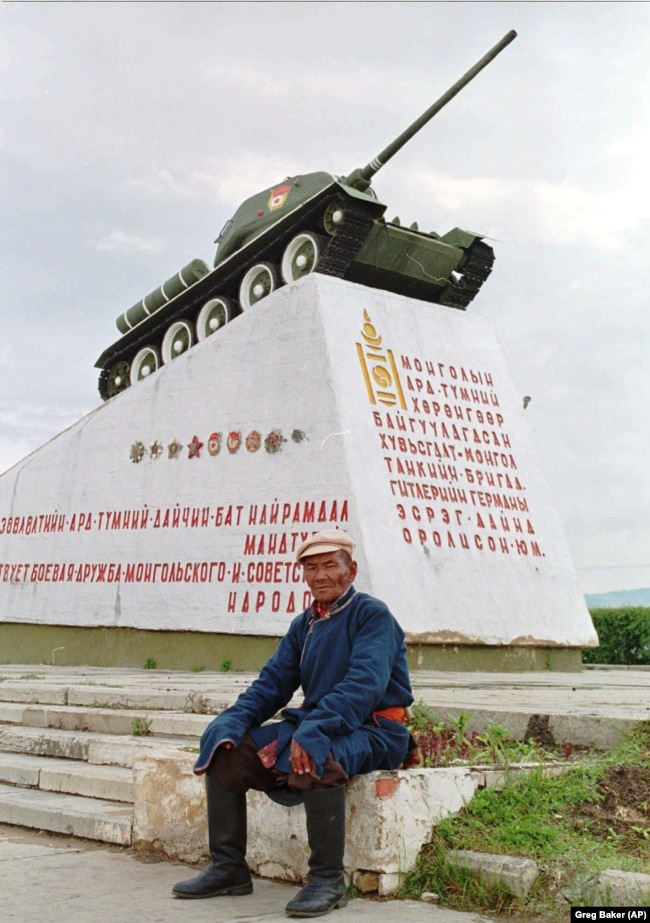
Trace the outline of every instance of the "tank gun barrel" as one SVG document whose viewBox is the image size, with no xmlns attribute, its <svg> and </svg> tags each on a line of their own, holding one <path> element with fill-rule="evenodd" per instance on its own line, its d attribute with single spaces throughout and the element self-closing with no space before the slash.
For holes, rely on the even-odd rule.
<svg viewBox="0 0 650 923">
<path fill-rule="evenodd" d="M 364 167 L 356 169 L 344 179 L 343 183 L 361 191 L 367 189 L 373 176 L 432 118 L 454 97 L 509 44 L 516 38 L 516 31 L 511 30 L 489 51 L 418 118 L 377 156 Z"/>
</svg>

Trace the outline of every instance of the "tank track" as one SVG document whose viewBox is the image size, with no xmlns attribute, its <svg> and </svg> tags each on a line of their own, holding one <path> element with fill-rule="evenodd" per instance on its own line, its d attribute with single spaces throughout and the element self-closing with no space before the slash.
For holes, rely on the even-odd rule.
<svg viewBox="0 0 650 923">
<path fill-rule="evenodd" d="M 467 308 L 491 273 L 495 258 L 493 249 L 481 240 L 476 240 L 468 249 L 468 258 L 461 268 L 463 275 L 462 285 L 452 286 L 440 299 L 441 304 L 462 310 Z"/>
<path fill-rule="evenodd" d="M 320 258 L 315 271 L 321 274 L 343 278 L 356 254 L 364 242 L 373 224 L 373 218 L 362 208 L 347 202 L 344 209 L 344 220 Z"/>
</svg>

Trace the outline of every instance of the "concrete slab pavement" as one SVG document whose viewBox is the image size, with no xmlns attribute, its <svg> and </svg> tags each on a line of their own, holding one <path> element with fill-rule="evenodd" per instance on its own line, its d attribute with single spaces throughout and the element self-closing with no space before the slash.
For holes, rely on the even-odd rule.
<svg viewBox="0 0 650 923">
<path fill-rule="evenodd" d="M 131 852 L 77 840 L 0 825 L 0 902 L 2 923 L 33 923 L 39 919 L 52 923 L 212 923 L 285 923 L 284 907 L 297 891 L 297 886 L 256 879 L 253 894 L 242 897 L 223 897 L 205 900 L 182 901 L 171 896 L 171 887 L 176 881 L 194 874 L 195 869 L 176 863 L 147 861 Z M 381 902 L 357 898 L 328 918 L 335 923 L 396 923 L 455 923 L 488 923 L 488 917 L 453 911 L 436 905 L 414 900 Z"/>
</svg>

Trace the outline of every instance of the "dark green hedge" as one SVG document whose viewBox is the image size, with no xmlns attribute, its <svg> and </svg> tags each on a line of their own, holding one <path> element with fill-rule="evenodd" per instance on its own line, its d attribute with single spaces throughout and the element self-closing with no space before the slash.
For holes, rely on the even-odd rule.
<svg viewBox="0 0 650 923">
<path fill-rule="evenodd" d="M 590 611 L 599 640 L 599 648 L 582 650 L 583 663 L 603 664 L 650 665 L 650 607 L 629 606 L 616 608 L 595 608 Z"/>
</svg>

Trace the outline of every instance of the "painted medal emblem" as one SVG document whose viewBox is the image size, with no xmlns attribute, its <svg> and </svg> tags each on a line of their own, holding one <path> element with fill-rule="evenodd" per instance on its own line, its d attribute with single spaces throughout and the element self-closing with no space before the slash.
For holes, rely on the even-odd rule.
<svg viewBox="0 0 650 923">
<path fill-rule="evenodd" d="M 256 452 L 260 448 L 262 439 L 261 434 L 257 431 L 251 431 L 247 437 L 245 441 L 246 449 L 250 452 Z"/>
<path fill-rule="evenodd" d="M 168 459 L 179 459 L 181 451 L 183 447 L 182 443 L 176 439 L 168 445 Z"/>
<path fill-rule="evenodd" d="M 229 433 L 227 440 L 227 446 L 228 452 L 232 454 L 236 453 L 239 449 L 241 444 L 241 436 L 240 432 L 234 431 Z"/>
<path fill-rule="evenodd" d="M 131 447 L 130 457 L 133 463 L 137 464 L 141 461 L 146 453 L 146 449 L 144 445 L 141 441 L 136 441 Z"/>
<path fill-rule="evenodd" d="M 209 436 L 208 443 L 208 451 L 211 456 L 215 456 L 220 453 L 221 445 L 221 432 L 214 432 Z"/>
<path fill-rule="evenodd" d="M 264 445 L 267 452 L 272 454 L 278 452 L 281 448 L 282 443 L 286 441 L 280 430 L 272 430 L 266 437 L 264 441 Z"/>
<path fill-rule="evenodd" d="M 286 201 L 288 195 L 291 190 L 291 186 L 286 185 L 282 185 L 271 190 L 268 202 L 268 206 L 269 210 L 276 210 L 282 207 Z"/>
</svg>

